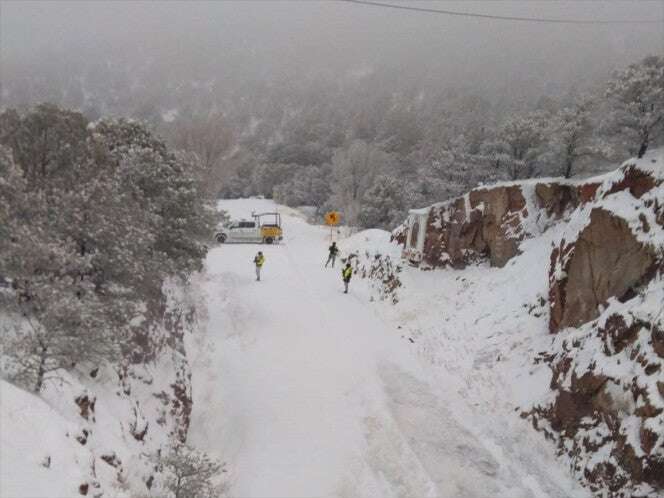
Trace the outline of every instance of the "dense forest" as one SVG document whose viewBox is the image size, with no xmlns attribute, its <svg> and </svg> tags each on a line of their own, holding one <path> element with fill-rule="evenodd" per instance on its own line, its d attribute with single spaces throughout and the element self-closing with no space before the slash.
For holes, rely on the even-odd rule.
<svg viewBox="0 0 664 498">
<path fill-rule="evenodd" d="M 214 85 L 204 87 L 191 83 L 171 105 L 171 91 L 145 105 L 133 105 L 132 100 L 118 102 L 114 95 L 130 95 L 128 81 L 118 81 L 118 91 L 94 92 L 95 98 L 85 99 L 84 80 L 76 80 L 55 100 L 80 109 L 90 120 L 119 110 L 140 120 L 175 147 L 195 154 L 206 174 L 205 188 L 210 194 L 228 198 L 261 195 L 291 206 L 314 206 L 318 214 L 329 208 L 343 211 L 347 223 L 367 227 L 391 227 L 400 220 L 407 209 L 445 200 L 481 183 L 539 176 L 585 176 L 662 143 L 664 68 L 664 58 L 651 56 L 626 67 L 581 93 L 571 90 L 558 98 L 543 95 L 529 104 L 494 102 L 476 93 L 459 90 L 395 92 L 379 83 L 387 78 L 382 74 L 362 75 L 348 81 L 304 80 L 299 88 L 273 87 L 255 89 L 255 96 L 217 99 Z"/>
<path fill-rule="evenodd" d="M 182 12 L 174 5 L 161 8 L 158 23 L 148 6 L 132 6 L 135 18 L 120 30 L 110 30 L 103 22 L 93 31 L 87 20 L 103 15 L 98 11 L 67 17 L 68 10 L 32 12 L 31 22 L 68 27 L 36 45 L 14 42 L 12 26 L 6 24 L 1 107 L 23 110 L 44 102 L 80 112 L 90 121 L 108 117 L 135 118 L 174 148 L 194 153 L 206 173 L 206 193 L 227 198 L 262 195 L 291 206 L 313 206 L 318 215 L 328 209 L 343 210 L 345 222 L 354 226 L 390 228 L 402 219 L 405 210 L 450 198 L 482 183 L 539 176 L 589 176 L 662 142 L 662 56 L 652 56 L 659 41 L 655 25 L 618 33 L 610 28 L 544 28 L 528 25 L 517 31 L 504 24 L 487 26 L 447 22 L 425 16 L 390 15 L 375 19 L 376 11 L 351 9 L 333 2 L 317 6 L 283 3 L 260 4 L 267 24 L 259 22 L 250 4 L 219 5 Z M 621 5 L 601 5 L 609 14 L 627 16 Z M 124 15 L 124 10 L 104 6 L 108 19 Z M 583 15 L 594 14 L 588 5 L 574 7 Z"/>
</svg>

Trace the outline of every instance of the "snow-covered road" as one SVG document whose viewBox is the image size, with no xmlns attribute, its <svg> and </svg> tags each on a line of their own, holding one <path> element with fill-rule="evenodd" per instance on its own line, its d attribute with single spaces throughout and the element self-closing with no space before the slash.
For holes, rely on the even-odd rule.
<svg viewBox="0 0 664 498">
<path fill-rule="evenodd" d="M 436 388 L 393 325 L 386 323 L 365 298 L 353 292 L 353 281 L 350 295 L 343 295 L 339 268 L 324 269 L 328 232 L 286 212 L 284 216 L 285 244 L 272 246 L 226 245 L 215 247 L 208 256 L 205 286 L 209 317 L 207 338 L 199 338 L 199 351 L 194 361 L 194 409 L 191 431 L 191 442 L 221 456 L 229 465 L 230 496 L 244 497 L 404 497 L 477 498 L 563 497 L 543 490 L 534 477 L 505 459 L 495 444 L 480 437 L 463 421 L 463 411 Z M 226 201 L 223 206 L 235 218 L 274 206 L 267 200 Z M 251 262 L 259 248 L 267 255 L 262 281 L 256 283 Z"/>
</svg>

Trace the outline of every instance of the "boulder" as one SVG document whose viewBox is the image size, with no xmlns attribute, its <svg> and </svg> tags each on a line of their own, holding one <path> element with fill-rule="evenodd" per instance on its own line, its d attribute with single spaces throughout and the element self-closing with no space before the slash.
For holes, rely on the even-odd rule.
<svg viewBox="0 0 664 498">
<path fill-rule="evenodd" d="M 550 331 L 556 332 L 565 327 L 576 327 L 599 316 L 599 306 L 603 304 L 610 298 L 627 299 L 633 295 L 634 290 L 651 278 L 655 269 L 656 257 L 654 250 L 638 241 L 625 221 L 616 215 L 601 208 L 594 208 L 590 214 L 590 222 L 579 234 L 577 240 L 569 244 L 564 242 L 552 252 L 550 271 Z"/>
<path fill-rule="evenodd" d="M 431 208 L 428 220 L 422 260 L 430 267 L 444 266 L 448 265 L 454 268 L 464 268 L 467 264 L 488 258 L 492 266 L 502 267 L 519 252 L 518 243 L 522 238 L 521 219 L 527 215 L 526 204 L 520 185 L 502 186 L 489 189 L 478 189 L 471 191 L 468 195 Z"/>
</svg>

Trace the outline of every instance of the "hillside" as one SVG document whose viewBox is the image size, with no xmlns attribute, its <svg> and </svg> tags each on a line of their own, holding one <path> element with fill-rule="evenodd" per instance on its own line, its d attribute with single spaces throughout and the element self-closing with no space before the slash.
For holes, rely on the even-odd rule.
<svg viewBox="0 0 664 498">
<path fill-rule="evenodd" d="M 628 161 L 613 173 L 580 182 L 547 180 L 518 182 L 477 189 L 460 198 L 413 213 L 405 226 L 395 231 L 394 237 L 404 244 L 404 255 L 419 267 L 444 269 L 414 275 L 408 270 L 401 277 L 405 288 L 393 313 L 396 320 L 405 314 L 424 315 L 424 310 L 433 310 L 431 318 L 403 322 L 422 354 L 459 379 L 460 389 L 474 393 L 480 380 L 495 385 L 495 392 L 490 394 L 508 410 L 515 410 L 554 443 L 560 456 L 575 474 L 601 496 L 660 496 L 663 488 L 664 443 L 662 433 L 664 400 L 662 332 L 664 321 L 664 286 L 662 272 L 664 261 L 664 163 L 661 149 L 637 161 Z M 478 407 L 493 408 L 483 394 L 473 395 Z"/>
<path fill-rule="evenodd" d="M 150 330 L 151 340 L 139 347 L 133 361 L 117 366 L 92 366 L 83 374 L 83 365 L 74 373 L 62 372 L 48 380 L 39 397 L 0 379 L 0 495 L 4 498 L 56 498 L 77 496 L 120 497 L 139 496 L 162 483 L 164 477 L 155 464 L 157 455 L 166 453 L 176 444 L 186 439 L 190 421 L 191 405 L 190 368 L 183 348 L 182 335 L 190 332 L 194 326 L 184 318 L 190 311 L 184 298 L 173 287 L 162 323 Z M 0 327 L 8 324 L 8 317 L 0 315 Z"/>
<path fill-rule="evenodd" d="M 661 497 L 663 400 L 661 363 L 664 326 L 662 260 L 664 237 L 662 152 L 658 150 L 639 161 L 629 161 L 613 173 L 581 182 L 549 180 L 505 183 L 476 189 L 461 198 L 413 212 L 406 224 L 392 234 L 381 230 L 362 231 L 339 240 L 343 258 L 356 270 L 348 295 L 343 295 L 339 269 L 324 268 L 330 230 L 308 224 L 298 212 L 259 198 L 220 202 L 234 219 L 276 208 L 282 213 L 286 241 L 278 246 L 218 245 L 209 252 L 204 270 L 191 284 L 204 294 L 173 295 L 161 345 L 146 366 L 134 366 L 123 374 L 101 370 L 83 378 L 66 377 L 67 384 L 50 383 L 40 399 L 2 383 L 2 462 L 2 496 L 119 496 L 147 492 L 160 473 L 153 474 L 149 456 L 187 434 L 187 442 L 228 462 L 225 484 L 229 496 L 277 496 L 530 498 Z M 197 334 L 187 333 L 176 321 L 191 304 L 204 310 Z M 251 261 L 259 248 L 267 255 L 262 282 L 255 282 Z M 28 428 L 43 425 L 43 438 Z"/>
</svg>

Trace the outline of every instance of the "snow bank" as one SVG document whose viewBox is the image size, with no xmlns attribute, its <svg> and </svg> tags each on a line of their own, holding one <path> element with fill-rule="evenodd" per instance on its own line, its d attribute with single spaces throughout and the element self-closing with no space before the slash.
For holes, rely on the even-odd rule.
<svg viewBox="0 0 664 498">
<path fill-rule="evenodd" d="M 43 399 L 18 388 L 0 379 L 0 473 L 0 497 L 61 497 L 78 495 L 80 484 L 86 481 L 87 475 L 83 470 L 94 458 L 88 448 L 80 444 L 74 437 L 82 432 L 80 425 L 68 420 L 46 403 Z"/>
<path fill-rule="evenodd" d="M 343 252 L 350 253 L 389 256 L 395 260 L 399 260 L 401 251 L 398 245 L 391 241 L 391 233 L 387 231 L 379 229 L 370 229 L 361 231 L 341 240 L 338 245 Z"/>
<path fill-rule="evenodd" d="M 46 382 L 38 397 L 4 381 L 1 382 L 0 425 L 0 496 L 15 498 L 58 498 L 82 495 L 95 496 L 138 496 L 147 493 L 161 482 L 163 476 L 155 466 L 155 458 L 186 438 L 191 410 L 191 391 L 189 367 L 182 341 L 184 335 L 196 327 L 190 294 L 195 294 L 195 288 L 188 293 L 170 283 L 165 290 L 167 298 L 162 322 L 154 325 L 148 334 L 150 339 L 141 349 L 146 361 L 134 363 L 127 361 L 120 365 L 78 365 L 75 371 L 58 373 Z M 9 319 L 0 315 L 0 323 Z M 141 320 L 136 319 L 135 326 L 141 326 Z"/>
</svg>

